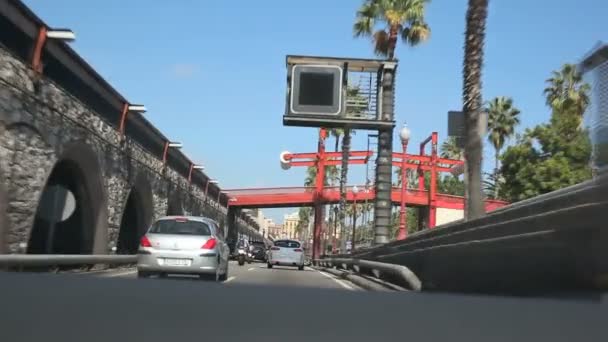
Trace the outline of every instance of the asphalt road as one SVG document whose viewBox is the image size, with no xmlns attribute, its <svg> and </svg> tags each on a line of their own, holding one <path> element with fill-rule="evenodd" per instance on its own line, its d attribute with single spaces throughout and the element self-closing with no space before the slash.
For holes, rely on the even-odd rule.
<svg viewBox="0 0 608 342">
<path fill-rule="evenodd" d="M 271 269 L 268 269 L 265 263 L 257 263 L 247 264 L 240 266 L 232 260 L 229 265 L 229 275 L 227 280 L 222 282 L 228 286 L 241 284 L 254 285 L 266 285 L 290 287 L 327 288 L 354 291 L 360 290 L 357 286 L 347 281 L 339 279 L 330 274 L 307 267 L 301 271 L 294 267 L 280 267 L 275 266 Z M 115 271 L 97 273 L 92 275 L 98 277 L 123 278 L 136 278 L 136 269 L 123 269 Z M 147 279 L 140 279 L 143 281 L 200 281 L 197 277 L 174 275 L 166 278 L 160 278 L 154 277 Z"/>
</svg>

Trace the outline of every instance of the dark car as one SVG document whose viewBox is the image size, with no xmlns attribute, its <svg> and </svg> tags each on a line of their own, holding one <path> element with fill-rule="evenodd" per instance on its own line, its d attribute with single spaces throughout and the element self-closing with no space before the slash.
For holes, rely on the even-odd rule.
<svg viewBox="0 0 608 342">
<path fill-rule="evenodd" d="M 254 260 L 257 260 L 265 262 L 266 260 L 266 249 L 264 245 L 253 245 L 252 250 L 252 252 Z"/>
</svg>

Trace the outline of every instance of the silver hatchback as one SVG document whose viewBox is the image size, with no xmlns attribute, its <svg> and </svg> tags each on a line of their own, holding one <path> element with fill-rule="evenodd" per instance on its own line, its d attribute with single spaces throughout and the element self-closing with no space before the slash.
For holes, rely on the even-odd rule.
<svg viewBox="0 0 608 342">
<path fill-rule="evenodd" d="M 225 241 L 226 235 L 224 230 L 218 223 L 211 219 L 203 217 L 187 216 L 167 216 L 156 221 L 141 239 L 138 254 L 138 261 L 137 265 L 138 277 L 146 277 L 157 274 L 162 276 L 170 274 L 182 274 L 197 275 L 203 278 L 210 278 L 217 281 L 224 281 L 228 276 L 228 264 L 229 248 Z"/>
</svg>

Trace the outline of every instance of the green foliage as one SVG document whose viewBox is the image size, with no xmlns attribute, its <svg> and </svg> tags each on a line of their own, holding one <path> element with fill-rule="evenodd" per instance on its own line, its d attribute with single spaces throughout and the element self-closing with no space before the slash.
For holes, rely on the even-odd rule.
<svg viewBox="0 0 608 342">
<path fill-rule="evenodd" d="M 587 104 L 589 86 L 582 84 L 582 79 L 568 63 L 558 72 L 554 72 L 552 78 L 546 81 L 551 85 L 544 91 L 547 98 L 547 104 L 552 107 L 552 114 L 549 123 L 540 125 L 525 131 L 516 144 L 506 149 L 501 158 L 502 163 L 501 174 L 504 179 L 504 185 L 501 190 L 507 200 L 516 201 L 533 197 L 585 181 L 591 177 L 591 169 L 589 164 L 591 153 L 591 145 L 588 132 L 582 129 L 580 124 L 582 116 Z"/>
<path fill-rule="evenodd" d="M 591 177 L 591 169 L 589 165 L 589 160 L 591 153 L 591 145 L 587 131 L 578 129 L 580 120 L 572 113 L 554 113 L 551 123 L 541 125 L 526 131 L 518 143 L 508 148 L 501 157 L 502 165 L 501 174 L 504 178 L 504 195 L 508 201 L 517 201 L 533 197 L 585 181 Z"/>
<path fill-rule="evenodd" d="M 438 193 L 460 196 L 464 196 L 464 182 L 457 177 L 450 175 L 445 175 L 437 174 L 437 189 Z M 418 187 L 418 180 L 417 173 L 412 170 L 407 170 L 408 182 L 407 187 L 417 189 Z M 430 172 L 425 172 L 424 177 L 424 189 L 430 189 L 430 179 L 431 177 Z M 396 168 L 395 173 L 397 177 L 397 183 L 393 185 L 397 187 L 401 186 L 401 168 Z"/>
<path fill-rule="evenodd" d="M 353 28 L 355 37 L 368 36 L 373 37 L 374 49 L 376 54 L 393 59 L 397 38 L 401 36 L 402 41 L 410 46 L 414 46 L 428 39 L 430 35 L 430 28 L 424 19 L 425 7 L 429 0 L 365 0 L 357 12 L 357 17 Z M 384 23 L 385 27 L 377 30 L 374 32 L 376 24 L 380 22 Z"/>
</svg>

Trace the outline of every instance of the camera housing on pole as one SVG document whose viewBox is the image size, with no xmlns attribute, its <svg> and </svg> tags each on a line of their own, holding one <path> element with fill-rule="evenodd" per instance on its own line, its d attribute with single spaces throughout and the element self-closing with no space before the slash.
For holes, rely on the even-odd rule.
<svg viewBox="0 0 608 342">
<path fill-rule="evenodd" d="M 287 88 L 286 109 L 283 118 L 284 126 L 343 128 L 374 130 L 385 128 L 392 129 L 395 125 L 394 120 L 386 118 L 382 112 L 382 88 L 381 84 L 384 70 L 396 68 L 397 61 L 325 57 L 299 56 L 289 55 L 286 60 L 287 68 Z"/>
</svg>

